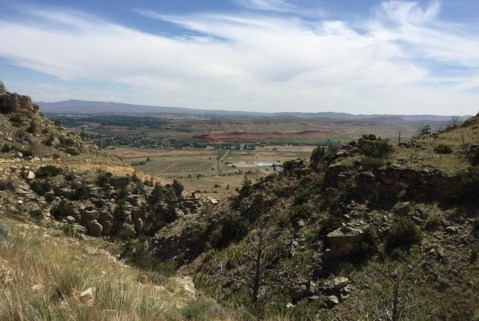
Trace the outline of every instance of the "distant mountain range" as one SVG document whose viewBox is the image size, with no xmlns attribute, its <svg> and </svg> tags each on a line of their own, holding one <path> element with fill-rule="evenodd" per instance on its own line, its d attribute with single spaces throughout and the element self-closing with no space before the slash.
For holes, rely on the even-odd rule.
<svg viewBox="0 0 479 321">
<path fill-rule="evenodd" d="M 327 112 L 308 113 L 294 112 L 266 113 L 237 111 L 215 110 L 206 110 L 176 107 L 171 107 L 129 104 L 122 103 L 75 100 L 66 100 L 68 101 L 50 102 L 35 102 L 40 106 L 40 111 L 44 113 L 79 114 L 100 114 L 123 115 L 143 115 L 148 114 L 152 115 L 165 114 L 172 114 L 211 117 L 251 118 L 264 117 L 286 117 L 309 118 L 326 118 L 338 120 L 363 120 L 386 121 L 400 120 L 413 121 L 447 121 L 451 119 L 451 116 L 425 115 L 357 115 L 345 113 Z M 469 118 L 469 115 L 458 116 L 461 120 Z"/>
</svg>

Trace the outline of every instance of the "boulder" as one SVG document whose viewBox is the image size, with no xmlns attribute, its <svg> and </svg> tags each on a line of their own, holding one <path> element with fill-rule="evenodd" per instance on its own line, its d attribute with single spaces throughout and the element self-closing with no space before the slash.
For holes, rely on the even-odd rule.
<svg viewBox="0 0 479 321">
<path fill-rule="evenodd" d="M 114 218 L 113 219 L 113 215 L 108 212 L 109 211 L 103 210 L 99 212 L 99 219 L 98 219 L 100 223 L 110 221 L 108 222 L 112 222 Z"/>
<path fill-rule="evenodd" d="M 81 225 L 77 224 L 73 224 L 72 226 L 72 230 L 75 234 L 77 236 L 86 234 L 87 231 L 85 227 Z"/>
<path fill-rule="evenodd" d="M 103 227 L 98 221 L 94 220 L 88 224 L 89 230 L 89 234 L 95 237 L 99 237 L 102 236 Z"/>
<path fill-rule="evenodd" d="M 355 247 L 357 247 L 363 239 L 364 235 L 364 231 L 361 229 L 344 226 L 335 230 L 331 232 L 327 235 L 327 239 L 330 247 L 334 254 L 345 255 L 349 255 Z"/>
<path fill-rule="evenodd" d="M 308 287 L 307 286 L 303 284 L 304 285 L 299 285 L 295 286 L 290 289 L 290 294 L 292 298 L 294 301 L 298 301 L 302 299 L 308 295 L 309 293 Z"/>
<path fill-rule="evenodd" d="M 453 226 L 447 226 L 445 229 L 446 232 L 450 234 L 458 233 L 457 232 L 457 227 Z"/>
<path fill-rule="evenodd" d="M 393 210 L 396 214 L 403 216 L 405 216 L 408 214 L 410 206 L 410 202 L 404 202 L 396 206 Z"/>
<path fill-rule="evenodd" d="M 36 177 L 34 172 L 32 171 L 28 171 L 27 175 L 27 179 L 30 180 L 36 179 L 34 178 Z"/>
<path fill-rule="evenodd" d="M 344 277 L 336 277 L 325 281 L 322 287 L 323 290 L 328 293 L 333 294 L 339 294 L 342 289 L 346 287 L 349 283 L 350 282 L 348 278 Z"/>
<path fill-rule="evenodd" d="M 338 303 L 339 305 L 339 300 L 337 296 L 333 295 L 331 295 L 327 297 L 326 303 L 329 308 L 331 308 L 337 305 Z"/>
<path fill-rule="evenodd" d="M 112 231 L 113 223 L 110 221 L 105 221 L 101 223 L 102 227 L 103 227 L 102 231 L 102 235 L 105 236 L 110 236 Z"/>
<path fill-rule="evenodd" d="M 174 209 L 175 217 L 177 218 L 184 217 L 185 215 L 185 214 L 181 209 L 177 208 Z"/>
<path fill-rule="evenodd" d="M 184 185 L 180 182 L 178 180 L 174 179 L 172 185 L 172 189 L 176 196 L 179 197 L 181 196 L 184 189 Z"/>
<path fill-rule="evenodd" d="M 95 297 L 94 299 L 95 288 L 93 287 L 91 287 L 86 290 L 82 292 L 79 294 L 79 298 L 81 302 L 87 305 L 92 305 L 94 302 Z"/>
<path fill-rule="evenodd" d="M 88 224 L 92 221 L 100 219 L 99 218 L 99 213 L 95 210 L 85 210 L 83 211 L 82 212 L 82 217 L 83 221 L 87 223 Z"/>
</svg>

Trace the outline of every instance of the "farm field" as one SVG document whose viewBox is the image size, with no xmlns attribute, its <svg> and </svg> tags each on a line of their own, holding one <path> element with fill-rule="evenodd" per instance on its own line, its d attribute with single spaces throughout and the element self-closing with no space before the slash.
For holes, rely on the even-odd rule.
<svg viewBox="0 0 479 321">
<path fill-rule="evenodd" d="M 385 139 L 397 142 L 399 138 L 408 139 L 417 134 L 418 130 L 426 124 L 430 125 L 433 132 L 441 129 L 449 121 L 445 120 L 407 120 L 397 116 L 381 116 L 357 119 L 335 119 L 316 117 L 306 118 L 281 116 L 271 117 L 237 118 L 192 118 L 187 116 L 169 115 L 165 114 L 153 116 L 103 115 L 96 115 L 55 114 L 51 116 L 68 128 L 90 137 L 94 143 L 103 148 L 114 147 L 124 147 L 162 149 L 204 148 L 208 146 L 222 146 L 234 144 L 252 144 L 256 146 L 269 145 L 314 145 L 323 144 L 328 141 L 346 143 L 366 133 L 372 133 Z"/>
<path fill-rule="evenodd" d="M 270 164 L 281 164 L 286 161 L 299 158 L 309 158 L 315 146 L 269 146 L 265 147 L 258 147 L 254 150 L 230 150 L 232 151 L 199 149 L 191 150 L 168 150 L 121 148 L 112 149 L 109 152 L 120 157 L 128 164 L 132 164 L 137 171 L 157 177 L 161 183 L 169 183 L 174 177 L 184 184 L 186 193 L 193 193 L 197 196 L 207 196 L 219 199 L 223 199 L 235 193 L 235 189 L 241 186 L 245 175 L 253 182 L 264 176 L 275 172 Z M 220 159 L 218 171 L 218 157 Z"/>
</svg>

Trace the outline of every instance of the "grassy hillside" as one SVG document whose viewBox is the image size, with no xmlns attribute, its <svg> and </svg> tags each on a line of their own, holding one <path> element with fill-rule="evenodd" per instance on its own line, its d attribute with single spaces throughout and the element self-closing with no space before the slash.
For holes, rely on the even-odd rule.
<svg viewBox="0 0 479 321">
<path fill-rule="evenodd" d="M 65 236 L 61 231 L 43 228 L 2 217 L 0 228 L 0 320 L 173 320 L 238 320 L 234 314 L 225 310 L 212 300 L 200 294 L 195 288 L 190 277 L 167 277 L 134 268 L 120 262 L 106 251 L 101 249 L 101 241 L 93 239 L 81 241 Z"/>
</svg>

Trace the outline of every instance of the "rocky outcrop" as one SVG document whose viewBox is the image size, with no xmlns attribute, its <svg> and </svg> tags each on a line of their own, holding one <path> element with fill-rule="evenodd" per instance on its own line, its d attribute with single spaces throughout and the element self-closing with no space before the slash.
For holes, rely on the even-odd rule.
<svg viewBox="0 0 479 321">
<path fill-rule="evenodd" d="M 176 232 L 166 229 L 161 231 L 151 240 L 150 244 L 158 258 L 162 260 L 167 260 L 174 259 L 180 264 L 188 262 L 195 258 L 204 251 L 209 235 L 207 225 L 202 225 L 197 222 L 190 222 L 190 224 L 185 225 L 181 230 Z"/>
<path fill-rule="evenodd" d="M 373 193 L 377 193 L 379 198 L 394 203 L 398 199 L 423 202 L 452 199 L 462 192 L 463 185 L 460 178 L 456 176 L 448 176 L 438 170 L 417 170 L 398 165 L 393 165 L 382 167 L 367 171 L 361 169 L 361 163 L 358 163 L 353 166 L 349 166 L 338 163 L 333 163 L 327 169 L 325 175 L 323 188 L 333 187 L 337 188 L 340 183 L 351 179 L 355 181 L 358 193 L 362 193 L 368 196 Z"/>
<path fill-rule="evenodd" d="M 38 110 L 38 106 L 32 103 L 32 101 L 30 97 L 13 93 L 5 93 L 0 95 L 0 113 L 6 114 L 13 113 L 20 113 L 29 115 L 34 113 Z"/>
</svg>

